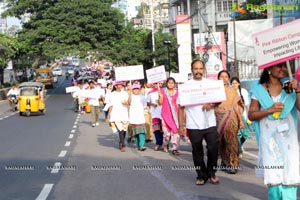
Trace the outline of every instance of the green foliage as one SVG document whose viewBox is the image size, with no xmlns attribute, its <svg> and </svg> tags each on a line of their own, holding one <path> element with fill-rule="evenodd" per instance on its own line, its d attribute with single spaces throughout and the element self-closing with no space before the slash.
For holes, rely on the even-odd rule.
<svg viewBox="0 0 300 200">
<path fill-rule="evenodd" d="M 156 50 L 154 55 L 156 58 L 157 65 L 165 65 L 166 70 L 169 71 L 178 72 L 177 57 L 177 51 L 178 45 L 177 47 L 177 42 L 176 38 L 167 33 L 163 33 L 161 28 L 155 35 L 155 44 Z M 171 43 L 169 47 L 170 55 L 170 67 L 169 69 L 168 62 L 168 44 L 165 44 L 164 41 L 170 41 Z"/>
<path fill-rule="evenodd" d="M 11 8 L 10 13 L 14 13 L 17 17 L 20 14 L 24 13 L 25 5 L 34 6 L 34 9 L 29 9 L 29 11 L 33 13 L 28 22 L 24 24 L 23 29 L 19 34 L 19 40 L 24 41 L 31 46 L 31 53 L 43 57 L 50 58 L 61 57 L 62 55 L 73 54 L 79 54 L 83 57 L 85 57 L 88 50 L 93 50 L 98 49 L 102 51 L 108 51 L 120 37 L 122 29 L 123 18 L 124 16 L 118 10 L 111 8 L 111 4 L 100 1 L 88 0 L 83 1 L 79 0 L 68 1 L 70 0 L 53 1 L 45 0 L 43 5 L 35 4 L 30 0 L 22 0 L 24 7 L 19 5 Z M 104 55 L 108 52 L 102 52 Z"/>
<path fill-rule="evenodd" d="M 168 65 L 168 50 L 167 46 L 163 44 L 164 39 L 172 41 L 170 48 L 171 65 L 173 70 L 177 71 L 177 54 L 176 39 L 168 34 L 162 32 L 162 28 L 155 33 L 155 39 L 156 51 L 152 53 L 152 46 L 151 31 L 147 29 L 134 28 L 131 22 L 125 26 L 124 19 L 124 15 L 118 10 L 111 7 L 111 1 L 105 0 L 25 0 L 18 1 L 12 0 L 0 0 L 8 5 L 4 15 L 11 16 L 20 17 L 25 14 L 30 14 L 29 21 L 23 24 L 22 30 L 18 32 L 18 51 L 14 54 L 15 62 L 15 68 L 20 69 L 30 66 L 30 63 L 36 67 L 42 59 L 49 62 L 55 58 L 61 58 L 68 55 L 76 55 L 83 59 L 87 58 L 87 52 L 99 52 L 96 58 L 109 60 L 118 65 L 129 65 L 144 64 L 146 69 L 153 66 L 152 57 L 156 57 L 157 65 Z M 145 5 L 141 5 L 142 9 L 150 9 Z M 138 15 L 143 18 L 142 11 Z"/>
<path fill-rule="evenodd" d="M 0 35 L 0 68 L 4 69 L 6 66 L 9 60 L 11 60 L 14 56 L 18 49 L 17 42 L 14 38 L 1 34 Z"/>
<path fill-rule="evenodd" d="M 5 88 L 11 87 L 11 83 L 7 82 L 6 81 L 3 85 L 4 89 Z"/>
</svg>

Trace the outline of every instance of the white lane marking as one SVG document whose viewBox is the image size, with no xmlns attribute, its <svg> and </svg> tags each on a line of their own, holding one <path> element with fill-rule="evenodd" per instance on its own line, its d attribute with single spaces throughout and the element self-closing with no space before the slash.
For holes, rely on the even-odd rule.
<svg viewBox="0 0 300 200">
<path fill-rule="evenodd" d="M 61 163 L 59 162 L 55 162 L 52 170 L 51 169 L 51 173 L 58 173 L 60 169 L 61 165 Z"/>
<path fill-rule="evenodd" d="M 75 133 L 77 131 L 73 129 L 72 131 L 71 129 L 71 133 Z"/>
<path fill-rule="evenodd" d="M 76 121 L 75 120 L 74 125 L 77 125 L 78 123 L 78 121 Z"/>
<path fill-rule="evenodd" d="M 0 120 L 3 120 L 3 118 L 0 118 Z"/>
<path fill-rule="evenodd" d="M 65 157 L 65 156 L 67 152 L 68 151 L 64 150 L 62 151 L 61 151 L 58 157 Z"/>
<path fill-rule="evenodd" d="M 74 127 L 73 125 L 73 129 L 76 129 L 77 128 L 76 124 Z"/>
<path fill-rule="evenodd" d="M 71 142 L 69 141 L 67 141 L 64 146 L 67 147 L 69 147 L 71 144 Z"/>
<path fill-rule="evenodd" d="M 75 136 L 72 134 L 71 134 L 69 135 L 69 139 L 71 139 Z"/>
<path fill-rule="evenodd" d="M 258 156 L 256 155 L 245 151 L 244 154 L 248 155 L 255 158 L 258 158 Z"/>
<path fill-rule="evenodd" d="M 3 119 L 5 119 L 9 117 L 10 116 L 4 116 Z"/>
<path fill-rule="evenodd" d="M 36 199 L 37 200 L 46 200 L 52 189 L 54 185 L 55 184 L 45 184 L 42 190 L 39 195 Z"/>
</svg>

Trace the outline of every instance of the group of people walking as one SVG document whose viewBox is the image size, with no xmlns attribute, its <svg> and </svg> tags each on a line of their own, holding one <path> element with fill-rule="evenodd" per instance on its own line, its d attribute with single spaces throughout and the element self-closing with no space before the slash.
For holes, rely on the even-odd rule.
<svg viewBox="0 0 300 200">
<path fill-rule="evenodd" d="M 176 89 L 176 81 L 172 78 L 167 78 L 166 87 L 162 88 L 162 84 L 158 83 L 152 84 L 152 86 L 146 83 L 144 87 L 142 87 L 138 80 L 131 85 L 127 85 L 125 88 L 125 82 L 119 81 L 115 81 L 113 84 L 115 88 L 111 94 L 106 98 L 106 102 L 109 106 L 108 114 L 106 119 L 111 125 L 115 127 L 119 133 L 119 148 L 123 153 L 125 150 L 125 138 L 127 131 L 128 133 L 129 141 L 135 141 L 137 148 L 142 151 L 146 150 L 145 143 L 147 141 L 153 141 L 152 135 L 154 135 L 156 144 L 154 148 L 155 151 L 163 150 L 168 152 L 170 147 L 174 155 L 179 155 L 179 145 L 180 137 L 178 133 L 178 121 L 177 110 L 178 112 L 177 103 L 178 92 Z"/>
<path fill-rule="evenodd" d="M 182 99 L 178 92 L 175 79 L 171 77 L 167 79 L 165 85 L 158 83 L 141 85 L 137 80 L 126 87 L 126 83 L 121 81 L 113 81 L 114 89 L 108 92 L 97 92 L 98 98 L 103 98 L 107 109 L 107 122 L 117 130 L 119 135 L 119 148 L 121 152 L 125 152 L 125 140 L 127 132 L 129 138 L 135 141 L 138 150 L 142 151 L 146 150 L 145 142 L 153 140 L 152 136 L 156 137 L 154 151 L 163 150 L 167 152 L 171 151 L 175 155 L 179 155 L 180 137 L 187 135 L 192 147 L 192 156 L 197 175 L 196 180 L 196 185 L 203 185 L 208 181 L 213 184 L 218 184 L 219 180 L 215 173 L 221 168 L 231 174 L 237 173 L 240 168 L 239 161 L 243 156 L 243 144 L 249 137 L 251 131 L 250 124 L 253 124 L 259 149 L 259 161 L 257 167 L 263 176 L 268 189 L 269 199 L 296 199 L 297 187 L 300 183 L 299 170 L 299 146 L 297 130 L 298 126 L 297 112 L 300 108 L 300 87 L 297 80 L 290 80 L 286 91 L 283 87 L 280 80 L 286 76 L 286 67 L 283 63 L 263 70 L 258 84 L 248 92 L 242 88 L 237 77 L 230 78 L 228 71 L 223 70 L 218 73 L 218 79 L 223 81 L 226 98 L 224 102 L 186 106 L 182 105 Z M 215 80 L 205 79 L 205 64 L 200 60 L 196 60 L 191 63 L 192 78 L 188 83 L 211 83 Z M 203 140 L 205 140 L 207 151 L 207 161 L 204 160 Z M 222 165 L 218 166 L 218 159 L 220 155 Z M 283 166 L 280 168 L 270 169 L 271 166 Z M 90 95 L 90 102 L 96 96 Z M 90 85 L 91 91 L 94 86 Z"/>
<path fill-rule="evenodd" d="M 231 87 L 228 83 L 230 79 L 229 73 L 224 70 L 219 72 L 218 79 L 223 80 L 226 96 L 226 101 L 216 104 L 208 104 L 186 107 L 180 106 L 180 97 L 179 100 L 179 133 L 183 135 L 186 129 L 192 144 L 193 151 L 192 152 L 197 174 L 196 185 L 204 185 L 207 180 L 214 184 L 218 183 L 215 166 L 217 166 L 218 153 L 221 155 L 222 164 L 229 173 L 236 173 L 239 168 L 239 156 L 243 151 L 242 145 L 249 135 L 248 125 L 247 121 L 251 120 L 255 131 L 259 151 L 257 168 L 258 174 L 264 176 L 264 182 L 268 187 L 268 199 L 272 200 L 287 199 L 293 200 L 297 198 L 297 187 L 300 183 L 299 166 L 298 114 L 296 110 L 300 111 L 300 87 L 298 82 L 294 79 L 288 81 L 288 83 L 282 84 L 282 80 L 287 76 L 287 68 L 285 63 L 280 63 L 263 70 L 258 84 L 250 90 L 249 99 L 245 93 L 240 87 L 239 79 L 235 78 L 231 78 Z M 191 82 L 200 81 L 198 83 L 212 81 L 202 77 L 205 71 L 205 66 L 203 62 L 199 60 L 192 61 L 191 69 L 193 74 Z M 203 138 L 206 142 L 207 148 L 207 162 L 205 165 L 202 142 Z M 243 111 L 248 110 L 248 115 Z M 250 104 L 247 103 L 250 98 Z"/>
</svg>

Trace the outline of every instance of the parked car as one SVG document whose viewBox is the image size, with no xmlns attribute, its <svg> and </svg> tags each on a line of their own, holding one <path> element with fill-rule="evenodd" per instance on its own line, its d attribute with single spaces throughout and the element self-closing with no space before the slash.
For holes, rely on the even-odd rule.
<svg viewBox="0 0 300 200">
<path fill-rule="evenodd" d="M 62 63 L 63 66 L 65 66 L 69 65 L 69 61 L 67 60 L 63 60 Z"/>
<path fill-rule="evenodd" d="M 67 72 L 71 75 L 75 74 L 74 73 L 74 66 L 70 65 L 69 65 L 67 69 Z"/>
<path fill-rule="evenodd" d="M 52 70 L 54 75 L 61 76 L 62 76 L 62 69 L 58 67 L 56 68 L 55 68 Z"/>
</svg>

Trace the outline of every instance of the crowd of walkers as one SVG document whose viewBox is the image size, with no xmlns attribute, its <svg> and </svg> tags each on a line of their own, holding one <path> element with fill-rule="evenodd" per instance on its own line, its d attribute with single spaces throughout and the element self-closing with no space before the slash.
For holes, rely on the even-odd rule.
<svg viewBox="0 0 300 200">
<path fill-rule="evenodd" d="M 213 184 L 218 184 L 219 180 L 216 173 L 219 168 L 231 174 L 236 174 L 240 168 L 239 160 L 243 158 L 244 149 L 243 145 L 250 136 L 253 124 L 259 148 L 259 161 L 257 167 L 264 176 L 265 184 L 268 185 L 269 199 L 296 199 L 297 187 L 300 183 L 299 172 L 299 147 L 297 129 L 297 111 L 300 107 L 299 100 L 300 88 L 296 80 L 290 80 L 288 92 L 283 89 L 280 80 L 286 76 L 286 67 L 282 65 L 277 65 L 263 70 L 259 83 L 249 92 L 241 87 L 240 80 L 236 77 L 231 78 L 227 70 L 219 71 L 218 79 L 223 81 L 227 100 L 219 103 L 210 103 L 199 105 L 185 106 L 181 105 L 182 100 L 178 92 L 176 80 L 170 76 L 165 83 L 142 84 L 138 81 L 127 82 L 115 81 L 102 86 L 91 81 L 85 86 L 79 85 L 79 90 L 73 94 L 79 101 L 80 110 L 84 112 L 83 105 L 87 103 L 92 107 L 92 126 L 99 126 L 99 100 L 103 102 L 106 120 L 109 124 L 119 135 L 119 148 L 122 153 L 126 151 L 125 143 L 126 135 L 128 142 L 135 142 L 136 148 L 141 151 L 146 151 L 145 143 L 155 140 L 155 151 L 171 151 L 173 155 L 180 155 L 180 138 L 186 136 L 192 147 L 192 156 L 196 171 L 196 185 L 204 185 L 208 181 Z M 204 77 L 205 71 L 205 64 L 200 60 L 196 60 L 191 63 L 192 78 L 188 83 L 209 83 L 213 81 Z M 204 156 L 203 140 L 205 140 L 207 151 L 207 158 L 205 163 Z M 222 164 L 218 165 L 219 156 Z"/>
</svg>

